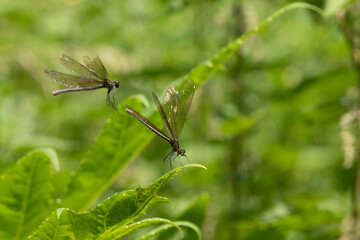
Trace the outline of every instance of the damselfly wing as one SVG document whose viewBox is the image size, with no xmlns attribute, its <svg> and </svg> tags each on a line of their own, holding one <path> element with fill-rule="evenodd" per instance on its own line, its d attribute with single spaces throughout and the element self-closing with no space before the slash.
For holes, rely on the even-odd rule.
<svg viewBox="0 0 360 240">
<path fill-rule="evenodd" d="M 179 156 L 185 156 L 185 149 L 181 149 L 179 143 L 179 137 L 183 128 L 185 120 L 191 104 L 193 97 L 195 89 L 195 85 L 193 79 L 187 79 L 179 88 L 177 91 L 174 87 L 170 87 L 166 90 L 163 102 L 163 104 L 161 104 L 157 96 L 153 93 L 153 97 L 158 110 L 162 118 L 163 123 L 168 133 L 168 135 L 164 133 L 161 129 L 156 126 L 150 121 L 130 107 L 126 105 L 126 111 L 132 115 L 136 118 L 156 134 L 170 143 L 172 150 L 166 156 L 162 162 L 170 161 L 170 169 L 171 167 L 171 160 Z"/>
<path fill-rule="evenodd" d="M 115 98 L 114 96 L 116 88 L 119 88 L 119 82 L 109 80 L 107 71 L 99 57 L 92 59 L 87 56 L 84 57 L 84 61 L 85 65 L 80 64 L 80 63 L 68 56 L 63 53 L 60 57 L 60 61 L 63 66 L 69 71 L 76 75 L 74 75 L 51 70 L 45 70 L 44 72 L 51 78 L 57 82 L 69 88 L 66 89 L 57 90 L 52 93 L 55 96 L 64 93 L 68 92 L 87 91 L 99 89 L 104 88 L 108 89 L 106 103 L 110 106 L 116 110 L 115 103 Z"/>
</svg>

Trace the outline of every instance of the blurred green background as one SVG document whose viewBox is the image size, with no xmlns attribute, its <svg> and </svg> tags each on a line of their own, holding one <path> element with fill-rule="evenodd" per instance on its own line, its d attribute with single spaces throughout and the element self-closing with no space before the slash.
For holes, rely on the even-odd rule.
<svg viewBox="0 0 360 240">
<path fill-rule="evenodd" d="M 209 201 L 202 229 L 205 239 L 335 239 L 341 235 L 350 213 L 351 200 L 350 195 L 353 170 L 345 167 L 342 147 L 340 117 L 352 107 L 356 79 L 346 42 L 334 18 L 323 19 L 319 15 L 303 10 L 295 10 L 284 15 L 247 41 L 234 57 L 196 92 L 180 142 L 192 163 L 204 164 L 209 170 L 186 170 L 169 185 L 163 193 L 173 203 L 155 208 L 150 214 L 174 219 L 185 208 L 199 197 Z M 108 70 L 110 79 L 120 81 L 120 87 L 116 93 L 117 104 L 133 94 L 144 94 L 152 105 L 151 91 L 161 96 L 171 82 L 214 54 L 222 47 L 291 1 L 280 0 L 274 1 L 197 0 L 119 1 L 76 0 L 56 1 L 21 1 L 1 0 L 0 8 L 0 174 L 24 154 L 36 148 L 53 147 L 59 155 L 61 170 L 57 175 L 59 190 L 79 164 L 113 110 L 105 104 L 106 90 L 66 94 L 55 97 L 50 92 L 63 87 L 43 74 L 44 68 L 66 72 L 57 58 L 64 53 L 82 62 L 82 56 L 99 56 Z M 162 159 L 170 150 L 168 143 L 156 137 L 147 148 L 124 169 L 104 197 L 115 192 L 147 185 L 162 175 Z M 326 1 L 307 1 L 322 8 L 326 7 Z"/>
</svg>

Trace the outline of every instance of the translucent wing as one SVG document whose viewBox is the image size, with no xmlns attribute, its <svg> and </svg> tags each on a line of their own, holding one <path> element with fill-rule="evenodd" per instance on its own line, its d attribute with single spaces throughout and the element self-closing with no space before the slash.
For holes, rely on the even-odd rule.
<svg viewBox="0 0 360 240">
<path fill-rule="evenodd" d="M 170 142 L 170 138 L 161 130 L 157 127 L 151 122 L 143 116 L 127 105 L 125 105 L 126 107 L 126 111 L 130 114 L 134 116 L 136 118 L 151 130 L 159 136 L 166 140 L 166 141 Z"/>
<path fill-rule="evenodd" d="M 57 82 L 65 86 L 72 88 L 92 88 L 97 87 L 103 85 L 102 82 L 100 82 L 92 78 L 83 77 L 79 77 L 68 74 L 55 71 L 47 70 L 43 71 L 51 78 Z"/>
<path fill-rule="evenodd" d="M 102 81 L 102 79 L 92 70 L 76 61 L 70 57 L 64 54 L 63 53 L 60 57 L 60 61 L 63 66 L 68 70 L 75 74 L 80 75 L 84 77 L 97 79 L 98 81 Z"/>
<path fill-rule="evenodd" d="M 178 140 L 179 134 L 177 130 L 177 120 L 178 108 L 179 100 L 178 93 L 174 87 L 170 87 L 166 90 L 163 101 L 163 106 L 162 104 L 165 114 L 166 112 L 167 120 L 168 122 L 173 134 L 173 137 Z"/>
<path fill-rule="evenodd" d="M 154 93 L 152 93 L 155 103 L 160 114 L 162 118 L 163 122 L 164 125 L 168 132 L 171 136 L 173 139 L 174 137 L 174 135 L 170 125 L 169 124 L 167 116 L 165 113 L 165 112 L 160 102 L 157 97 Z"/>
<path fill-rule="evenodd" d="M 84 59 L 84 61 L 87 67 L 94 71 L 100 78 L 105 79 L 108 77 L 108 74 L 106 69 L 102 63 L 99 57 L 95 57 L 94 59 L 89 58 L 91 57 L 85 56 Z"/>
<path fill-rule="evenodd" d="M 193 80 L 192 79 L 188 79 L 179 87 L 178 94 L 178 101 L 179 101 L 177 109 L 176 122 L 176 133 L 175 135 L 178 140 L 179 135 L 180 135 L 183 128 L 186 117 L 189 110 L 190 106 L 191 105 L 195 90 L 195 84 Z"/>
</svg>

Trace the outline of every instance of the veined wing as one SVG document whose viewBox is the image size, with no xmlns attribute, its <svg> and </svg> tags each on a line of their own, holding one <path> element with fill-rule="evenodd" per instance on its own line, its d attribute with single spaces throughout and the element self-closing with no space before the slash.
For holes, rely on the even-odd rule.
<svg viewBox="0 0 360 240">
<path fill-rule="evenodd" d="M 125 105 L 126 107 L 126 111 L 130 114 L 134 116 L 136 118 L 146 126 L 152 131 L 167 141 L 170 142 L 170 138 L 161 130 L 157 127 L 151 122 L 143 116 L 127 105 Z"/>
<path fill-rule="evenodd" d="M 178 138 L 182 131 L 187 114 L 191 105 L 195 90 L 195 84 L 193 80 L 192 79 L 188 79 L 179 87 L 178 94 L 178 100 L 179 100 L 176 118 L 176 128 L 175 133 L 176 131 L 176 137 Z"/>
<path fill-rule="evenodd" d="M 160 102 L 157 97 L 154 93 L 152 93 L 155 103 L 160 114 L 162 118 L 163 122 L 164 125 L 171 137 L 175 139 L 174 134 L 170 125 L 168 121 L 168 118 Z"/>
<path fill-rule="evenodd" d="M 178 94 L 177 90 L 173 87 L 170 87 L 166 90 L 163 101 L 163 106 L 162 104 L 165 114 L 166 112 L 167 121 L 169 124 L 171 131 L 172 129 L 173 136 L 176 140 L 177 138 L 178 140 L 179 134 L 177 130 L 177 119 L 179 100 Z"/>
<path fill-rule="evenodd" d="M 75 74 L 80 75 L 83 77 L 92 78 L 93 78 L 99 81 L 102 81 L 102 79 L 91 69 L 81 64 L 72 58 L 64 54 L 63 53 L 60 57 L 60 61 L 63 66 L 68 70 Z"/>
<path fill-rule="evenodd" d="M 105 67 L 98 56 L 93 59 L 87 56 L 84 56 L 83 58 L 85 63 L 87 67 L 95 72 L 100 78 L 105 79 L 109 76 L 108 75 L 107 71 Z"/>
<path fill-rule="evenodd" d="M 92 88 L 103 85 L 102 84 L 102 82 L 100 82 L 92 78 L 83 77 L 79 77 L 68 74 L 50 70 L 45 70 L 44 72 L 51 78 L 57 82 L 65 86 L 72 88 Z"/>
</svg>

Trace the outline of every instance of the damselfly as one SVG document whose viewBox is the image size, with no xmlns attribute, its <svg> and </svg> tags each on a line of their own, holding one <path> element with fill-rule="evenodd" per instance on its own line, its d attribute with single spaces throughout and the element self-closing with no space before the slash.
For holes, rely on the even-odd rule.
<svg viewBox="0 0 360 240">
<path fill-rule="evenodd" d="M 99 57 L 92 59 L 87 56 L 84 57 L 84 61 L 85 65 L 81 64 L 70 57 L 64 54 L 60 55 L 60 61 L 63 66 L 68 70 L 74 74 L 79 75 L 77 76 L 56 71 L 50 70 L 43 71 L 51 78 L 57 82 L 69 88 L 67 89 L 57 90 L 52 93 L 55 96 L 64 93 L 68 92 L 87 91 L 99 89 L 104 88 L 108 89 L 106 103 L 110 106 L 116 110 L 115 103 L 115 88 L 119 88 L 119 82 L 109 80 L 107 71 Z"/>
<path fill-rule="evenodd" d="M 130 107 L 126 105 L 126 111 L 132 115 L 136 118 L 151 130 L 159 136 L 169 142 L 172 148 L 171 152 L 168 153 L 162 162 L 170 161 L 170 168 L 172 168 L 171 161 L 180 155 L 186 157 L 185 153 L 185 149 L 181 149 L 179 143 L 179 137 L 183 128 L 186 117 L 192 101 L 195 89 L 195 85 L 193 79 L 187 79 L 179 88 L 177 91 L 174 87 L 170 87 L 166 90 L 163 102 L 163 104 L 161 104 L 157 96 L 153 93 L 153 97 L 158 110 L 162 118 L 163 123 L 169 135 L 165 134 L 161 129 L 156 126 L 150 121 Z"/>
</svg>

